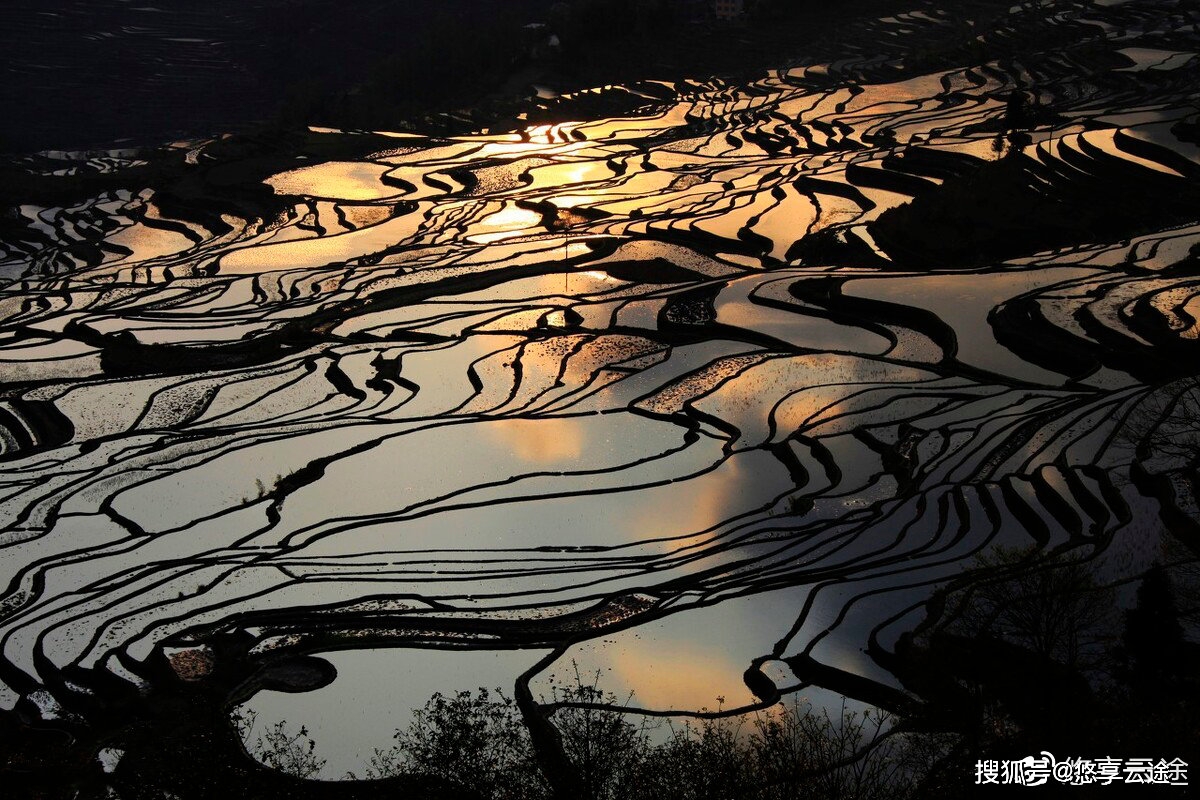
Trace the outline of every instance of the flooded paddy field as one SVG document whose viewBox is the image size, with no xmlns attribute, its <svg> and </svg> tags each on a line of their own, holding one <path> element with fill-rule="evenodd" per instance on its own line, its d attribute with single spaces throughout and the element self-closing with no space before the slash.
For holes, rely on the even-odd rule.
<svg viewBox="0 0 1200 800">
<path fill-rule="evenodd" d="M 0 732 L 9 754 L 0 772 L 32 797 L 212 797 L 234 785 L 250 797 L 680 796 L 701 775 L 733 781 L 713 796 L 835 797 L 827 780 L 882 753 L 898 764 L 838 796 L 970 797 L 977 761 L 1039 755 L 1176 759 L 1195 752 L 1200 431 L 1200 12 L 1184 1 L 1059 2 L 946 10 L 931 2 L 848 26 L 839 38 L 743 83 L 704 77 L 613 85 L 546 100 L 518 130 L 445 136 L 309 127 L 132 149 L 11 156 L 4 166 L 10 205 L 0 226 Z M 787 759 L 769 745 L 787 732 L 823 757 Z M 847 737 L 842 715 L 879 722 Z M 641 754 L 598 763 L 593 752 Z"/>
</svg>

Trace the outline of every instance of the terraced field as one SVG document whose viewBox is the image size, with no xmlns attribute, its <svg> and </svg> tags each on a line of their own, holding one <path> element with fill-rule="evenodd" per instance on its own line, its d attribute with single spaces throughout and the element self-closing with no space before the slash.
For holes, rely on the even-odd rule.
<svg viewBox="0 0 1200 800">
<path fill-rule="evenodd" d="M 453 650 L 472 684 L 415 683 L 431 691 L 497 684 L 512 690 L 539 747 L 553 750 L 552 676 L 597 672 L 635 715 L 749 712 L 818 689 L 917 717 L 929 699 L 912 655 L 959 591 L 994 578 L 995 552 L 1084 563 L 1097 582 L 1126 592 L 1157 561 L 1183 569 L 1198 553 L 1200 242 L 1200 10 L 1174 0 L 1051 2 L 1002 10 L 915 3 L 911 12 L 855 25 L 824 49 L 743 85 L 713 80 L 611 86 L 543 102 L 526 130 L 445 138 L 332 130 L 178 143 L 153 152 L 49 153 L 18 161 L 31 187 L 65 174 L 84 189 L 56 204 L 37 193 L 0 223 L 0 587 L 0 704 L 7 728 L 98 745 L 136 717 L 158 733 L 171 729 L 143 700 L 164 695 L 213 720 L 240 704 L 299 723 L 320 696 L 391 706 L 383 726 L 400 727 L 425 696 L 350 685 L 375 659 L 415 674 L 436 674 Z"/>
</svg>

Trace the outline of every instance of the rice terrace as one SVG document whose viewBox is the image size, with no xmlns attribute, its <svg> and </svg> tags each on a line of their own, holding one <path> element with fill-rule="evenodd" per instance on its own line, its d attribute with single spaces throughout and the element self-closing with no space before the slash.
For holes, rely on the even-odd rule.
<svg viewBox="0 0 1200 800">
<path fill-rule="evenodd" d="M 564 2 L 258 0 L 199 11 L 176 0 L 16 2 L 0 15 L 7 58 L 0 154 L 0 796 L 16 798 L 741 798 L 1192 797 L 1200 707 L 1200 6 L 1184 0 L 881 1 L 842 4 L 596 0 Z"/>
</svg>

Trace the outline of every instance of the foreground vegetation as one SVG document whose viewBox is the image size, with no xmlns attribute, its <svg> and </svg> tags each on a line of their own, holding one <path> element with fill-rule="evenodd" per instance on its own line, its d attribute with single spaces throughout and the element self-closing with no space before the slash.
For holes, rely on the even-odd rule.
<svg viewBox="0 0 1200 800">
<path fill-rule="evenodd" d="M 602 800 L 622 798 L 859 798 L 863 800 L 912 797 L 923 754 L 917 752 L 915 739 L 892 732 L 893 716 L 878 710 L 853 711 L 844 705 L 839 714 L 815 709 L 799 698 L 751 716 L 696 719 L 679 724 L 634 723 L 619 710 L 618 698 L 582 680 L 557 693 L 558 702 L 583 704 L 562 706 L 553 716 L 567 756 L 578 770 L 586 796 Z M 390 750 L 376 750 L 362 774 L 348 773 L 348 780 L 377 780 L 411 772 L 434 776 L 498 800 L 550 798 L 554 791 L 538 769 L 536 756 L 515 702 L 500 690 L 481 690 L 431 698 L 407 729 L 396 731 L 396 745 Z M 309 739 L 299 736 L 280 738 L 281 726 L 259 741 L 256 756 L 280 767 L 311 775 L 322 767 Z M 286 755 L 272 750 L 271 743 L 286 743 Z"/>
<path fill-rule="evenodd" d="M 1196 573 L 1188 554 L 1177 547 L 1164 555 L 1183 570 L 1155 566 L 1137 583 L 1135 607 L 1122 613 L 1117 605 L 1117 588 L 1098 583 L 1089 568 L 1067 556 L 1041 557 L 1035 551 L 999 548 L 975 561 L 972 581 L 948 592 L 941 622 L 902 645 L 899 676 L 921 692 L 921 704 L 906 718 L 880 709 L 818 709 L 796 696 L 765 711 L 746 716 L 720 716 L 719 710 L 684 721 L 653 721 L 624 712 L 620 699 L 600 688 L 599 676 L 580 676 L 545 699 L 582 796 L 603 800 L 754 798 L 758 800 L 960 798 L 986 791 L 973 781 L 978 759 L 1018 760 L 1047 749 L 1062 757 L 1125 755 L 1178 757 L 1199 745 L 1189 723 L 1197 710 L 1196 649 L 1184 632 L 1196 622 Z M 413 774 L 488 800 L 540 800 L 561 795 L 545 777 L 518 704 L 500 689 L 433 695 L 387 750 L 377 749 L 359 772 L 345 775 L 347 781 L 381 781 Z M 255 759 L 275 770 L 301 778 L 318 778 L 325 764 L 307 730 L 282 723 L 255 735 L 253 717 L 236 719 Z M 1184 583 L 1175 589 L 1170 574 Z"/>
</svg>

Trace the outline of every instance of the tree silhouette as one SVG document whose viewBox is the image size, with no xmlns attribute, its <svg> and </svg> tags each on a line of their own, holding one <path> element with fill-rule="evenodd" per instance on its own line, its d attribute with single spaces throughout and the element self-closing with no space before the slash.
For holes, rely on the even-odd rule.
<svg viewBox="0 0 1200 800">
<path fill-rule="evenodd" d="M 495 696 L 484 687 L 476 693 L 461 691 L 449 697 L 436 693 L 422 709 L 414 712 L 414 719 L 408 729 L 396 731 L 396 738 L 401 758 L 393 760 L 407 771 L 439 777 L 478 790 L 483 796 L 497 800 L 519 800 L 547 797 L 549 788 L 538 771 L 527 731 L 521 721 L 513 699 L 496 689 Z"/>
<path fill-rule="evenodd" d="M 587 682 L 576 672 L 574 685 L 555 686 L 546 702 L 554 707 L 552 718 L 561 735 L 565 754 L 582 776 L 584 797 L 593 800 L 720 800 L 739 798 L 814 800 L 835 797 L 847 800 L 898 800 L 911 795 L 924 766 L 913 768 L 910 737 L 889 734 L 895 719 L 878 710 L 818 712 L 798 698 L 751 717 L 715 717 L 673 727 L 665 741 L 655 743 L 647 725 L 634 725 L 614 695 L 599 688 L 599 674 Z M 363 777 L 373 779 L 416 773 L 447 780 L 483 798 L 538 800 L 552 796 L 550 784 L 541 776 L 515 702 L 498 690 L 435 695 L 416 713 L 409 727 L 396 733 L 397 745 L 389 751 L 375 751 Z"/>
<path fill-rule="evenodd" d="M 1169 577 L 1163 568 L 1156 564 L 1145 574 L 1137 591 L 1136 606 L 1125 613 L 1123 644 L 1131 680 L 1137 690 L 1158 692 L 1170 687 L 1178 675 L 1184 639 Z"/>
<path fill-rule="evenodd" d="M 261 763 L 281 773 L 304 779 L 317 775 L 327 762 L 315 755 L 316 741 L 309 737 L 308 729 L 302 725 L 295 733 L 285 721 L 279 721 L 255 740 L 248 748 L 251 755 Z M 234 713 L 233 720 L 243 741 L 249 742 L 253 735 L 257 715 L 252 711 Z"/>
<path fill-rule="evenodd" d="M 1073 670 L 1095 665 L 1102 657 L 1113 632 L 1115 601 L 1112 590 L 1096 582 L 1093 564 L 1064 555 L 1045 558 L 1034 548 L 999 547 L 976 557 L 972 566 L 982 577 L 954 597 L 950 605 L 948 630 L 975 638 L 993 637 L 1021 646 L 1046 659 L 1057 662 Z"/>
<path fill-rule="evenodd" d="M 603 692 L 599 687 L 600 672 L 594 675 L 590 683 L 585 682 L 575 665 L 575 685 L 552 687 L 553 701 L 561 706 L 553 713 L 552 721 L 560 732 L 565 753 L 580 774 L 589 796 L 597 800 L 616 800 L 627 797 L 638 776 L 638 769 L 648 747 L 647 730 L 634 726 L 621 711 L 596 708 L 599 703 L 619 708 L 616 696 Z"/>
</svg>

